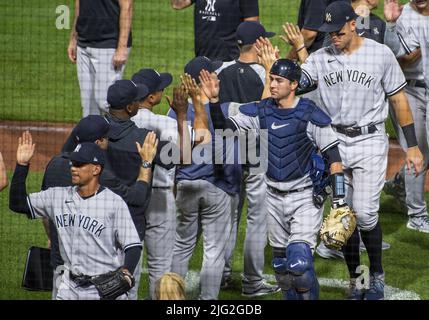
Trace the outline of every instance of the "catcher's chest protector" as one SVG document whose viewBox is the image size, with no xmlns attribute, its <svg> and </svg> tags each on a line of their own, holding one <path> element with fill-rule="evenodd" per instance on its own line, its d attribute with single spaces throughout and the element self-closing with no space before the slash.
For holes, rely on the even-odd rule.
<svg viewBox="0 0 429 320">
<path fill-rule="evenodd" d="M 268 129 L 268 165 L 267 176 L 271 179 L 282 182 L 294 180 L 302 177 L 309 172 L 311 165 L 311 156 L 316 153 L 316 149 L 307 135 L 307 125 L 312 116 L 314 105 L 309 104 L 301 99 L 297 106 L 292 109 L 281 109 L 271 104 L 267 104 L 258 108 L 260 125 L 261 129 Z"/>
</svg>

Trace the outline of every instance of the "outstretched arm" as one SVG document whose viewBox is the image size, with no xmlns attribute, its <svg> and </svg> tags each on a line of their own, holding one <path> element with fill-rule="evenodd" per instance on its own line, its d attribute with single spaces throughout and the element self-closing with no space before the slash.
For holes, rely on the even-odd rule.
<svg viewBox="0 0 429 320">
<path fill-rule="evenodd" d="M 166 97 L 171 109 L 176 113 L 177 119 L 177 123 L 179 139 L 180 155 L 180 160 L 181 164 L 191 164 L 191 156 L 192 152 L 191 143 L 191 139 L 188 128 L 187 122 L 187 118 L 188 102 L 187 100 L 188 96 L 184 87 L 183 84 L 173 88 L 173 101 L 168 96 Z"/>
<path fill-rule="evenodd" d="M 423 168 L 423 157 L 421 152 L 417 144 L 417 139 L 416 137 L 414 123 L 412 115 L 406 95 L 403 89 L 394 95 L 389 97 L 389 100 L 395 112 L 398 122 L 402 129 L 406 140 L 408 148 L 406 154 L 406 162 L 409 171 L 413 165 L 415 172 L 416 177 L 422 170 Z"/>
<path fill-rule="evenodd" d="M 30 219 L 31 215 L 30 209 L 27 203 L 26 180 L 28 173 L 30 161 L 34 154 L 35 149 L 35 145 L 32 141 L 32 137 L 29 131 L 25 131 L 19 139 L 17 153 L 17 163 L 14 174 L 12 178 L 10 189 L 9 200 L 9 208 L 13 211 L 19 213 L 26 214 Z"/>
<path fill-rule="evenodd" d="M 219 85 L 220 81 L 215 73 L 210 73 L 206 70 L 202 70 L 199 77 L 201 84 L 201 88 L 209 100 L 211 119 L 215 130 L 216 129 L 222 129 L 224 130 L 229 129 L 233 131 L 238 130 L 237 126 L 229 119 L 226 119 L 222 111 L 221 106 L 219 99 L 219 95 L 220 87 Z"/>
</svg>

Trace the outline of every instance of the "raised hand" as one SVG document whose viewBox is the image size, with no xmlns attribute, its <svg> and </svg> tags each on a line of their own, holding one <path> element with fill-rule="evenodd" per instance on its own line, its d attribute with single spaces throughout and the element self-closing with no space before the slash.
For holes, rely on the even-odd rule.
<svg viewBox="0 0 429 320">
<path fill-rule="evenodd" d="M 217 73 L 210 73 L 206 70 L 202 70 L 200 73 L 199 79 L 201 83 L 201 89 L 210 101 L 214 103 L 218 102 L 219 96 L 220 87 L 219 84 L 220 82 L 216 74 Z"/>
<path fill-rule="evenodd" d="M 177 116 L 181 115 L 186 117 L 188 106 L 188 100 L 187 102 L 188 95 L 183 85 L 180 85 L 173 88 L 173 100 L 168 96 L 166 96 L 167 101 L 170 106 L 170 108 L 174 110 Z"/>
<path fill-rule="evenodd" d="M 185 89 L 186 93 L 194 100 L 197 99 L 201 99 L 201 91 L 195 80 L 189 74 L 185 74 L 181 76 L 182 84 Z"/>
<path fill-rule="evenodd" d="M 261 38 L 257 40 L 256 45 L 256 49 L 258 57 L 259 63 L 260 64 L 264 67 L 266 71 L 269 71 L 276 60 L 279 59 L 279 54 L 278 47 L 274 48 L 271 43 L 267 38 Z"/>
<path fill-rule="evenodd" d="M 394 22 L 398 19 L 402 12 L 402 10 L 404 6 L 399 4 L 398 0 L 385 0 L 384 3 L 384 15 L 386 22 Z"/>
<path fill-rule="evenodd" d="M 155 157 L 157 151 L 158 141 L 158 140 L 155 133 L 153 132 L 149 132 L 146 136 L 143 145 L 140 145 L 137 141 L 136 143 L 137 149 L 142 161 L 144 160 L 150 162 L 152 162 Z"/>
<path fill-rule="evenodd" d="M 34 154 L 35 149 L 35 145 L 32 140 L 32 136 L 28 130 L 24 132 L 23 133 L 21 138 L 20 136 L 18 141 L 17 156 L 17 163 L 25 166 L 29 165 L 30 161 L 32 158 Z"/>
<path fill-rule="evenodd" d="M 304 38 L 298 26 L 295 25 L 291 23 L 286 22 L 283 26 L 283 30 L 285 34 L 284 36 L 280 36 L 282 40 L 291 45 L 297 50 L 303 47 L 305 44 Z"/>
</svg>

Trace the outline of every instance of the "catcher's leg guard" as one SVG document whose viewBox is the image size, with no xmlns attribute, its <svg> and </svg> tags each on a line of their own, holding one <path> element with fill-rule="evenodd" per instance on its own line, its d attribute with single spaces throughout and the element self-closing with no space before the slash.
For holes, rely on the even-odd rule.
<svg viewBox="0 0 429 320">
<path fill-rule="evenodd" d="M 314 269 L 312 252 L 308 244 L 301 242 L 289 244 L 286 250 L 287 264 L 286 268 L 289 276 L 290 284 L 290 288 L 286 293 L 286 299 L 311 300 L 317 300 L 319 297 L 319 284 Z"/>
<path fill-rule="evenodd" d="M 290 288 L 291 282 L 290 284 L 289 276 L 287 271 L 286 248 L 273 248 L 273 259 L 272 263 L 275 274 L 276 279 L 278 284 L 282 291 L 285 298 L 286 300 L 286 293 Z"/>
</svg>

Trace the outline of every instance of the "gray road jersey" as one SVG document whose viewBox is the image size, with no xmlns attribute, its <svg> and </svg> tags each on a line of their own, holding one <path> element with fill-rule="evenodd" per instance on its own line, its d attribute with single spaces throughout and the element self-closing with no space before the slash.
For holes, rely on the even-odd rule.
<svg viewBox="0 0 429 320">
<path fill-rule="evenodd" d="M 178 139 L 177 121 L 164 115 L 156 114 L 147 109 L 140 109 L 137 114 L 137 115 L 131 118 L 139 128 L 144 128 L 153 131 L 159 135 L 161 141 L 168 141 L 177 145 Z M 153 187 L 171 187 L 174 185 L 175 167 L 168 170 L 160 166 L 155 166 L 153 174 Z"/>
<path fill-rule="evenodd" d="M 303 74 L 313 82 L 317 82 L 321 101 L 320 107 L 331 117 L 333 125 L 356 126 L 365 126 L 371 124 L 381 123 L 386 120 L 388 112 L 386 97 L 393 95 L 400 91 L 406 84 L 405 78 L 397 61 L 391 50 L 386 46 L 370 39 L 364 39 L 362 46 L 350 55 L 346 55 L 332 46 L 320 49 L 310 55 L 302 66 Z"/>
<path fill-rule="evenodd" d="M 314 145 L 323 152 L 339 143 L 337 139 L 336 134 L 330 126 L 320 127 L 309 122 L 307 126 L 307 135 Z M 238 127 L 241 135 L 248 130 L 256 130 L 259 135 L 260 133 L 260 125 L 258 116 L 253 117 L 245 115 L 238 111 L 238 113 L 229 117 Z M 303 177 L 292 181 L 282 182 L 272 181 L 266 177 L 267 184 L 279 190 L 293 190 L 311 185 L 312 182 L 308 174 Z M 296 98 L 295 107 L 298 103 L 300 98 Z"/>
<path fill-rule="evenodd" d="M 65 267 L 75 274 L 95 275 L 114 270 L 123 265 L 123 251 L 134 246 L 141 246 L 140 240 L 128 209 L 124 201 L 117 195 L 106 188 L 99 193 L 87 199 L 82 199 L 77 192 L 75 187 L 54 187 L 41 192 L 29 194 L 27 200 L 33 218 L 39 218 L 46 217 L 51 219 L 58 230 L 60 253 L 65 263 Z"/>
<path fill-rule="evenodd" d="M 397 21 L 397 31 L 401 34 L 403 38 L 407 41 L 408 34 L 411 32 L 410 29 L 415 29 L 419 28 L 421 21 L 422 15 L 417 12 L 408 4 L 406 4 L 403 9 L 402 13 Z M 424 80 L 422 59 L 420 59 L 413 64 L 403 69 L 404 74 L 407 79 L 420 80 Z"/>
</svg>

